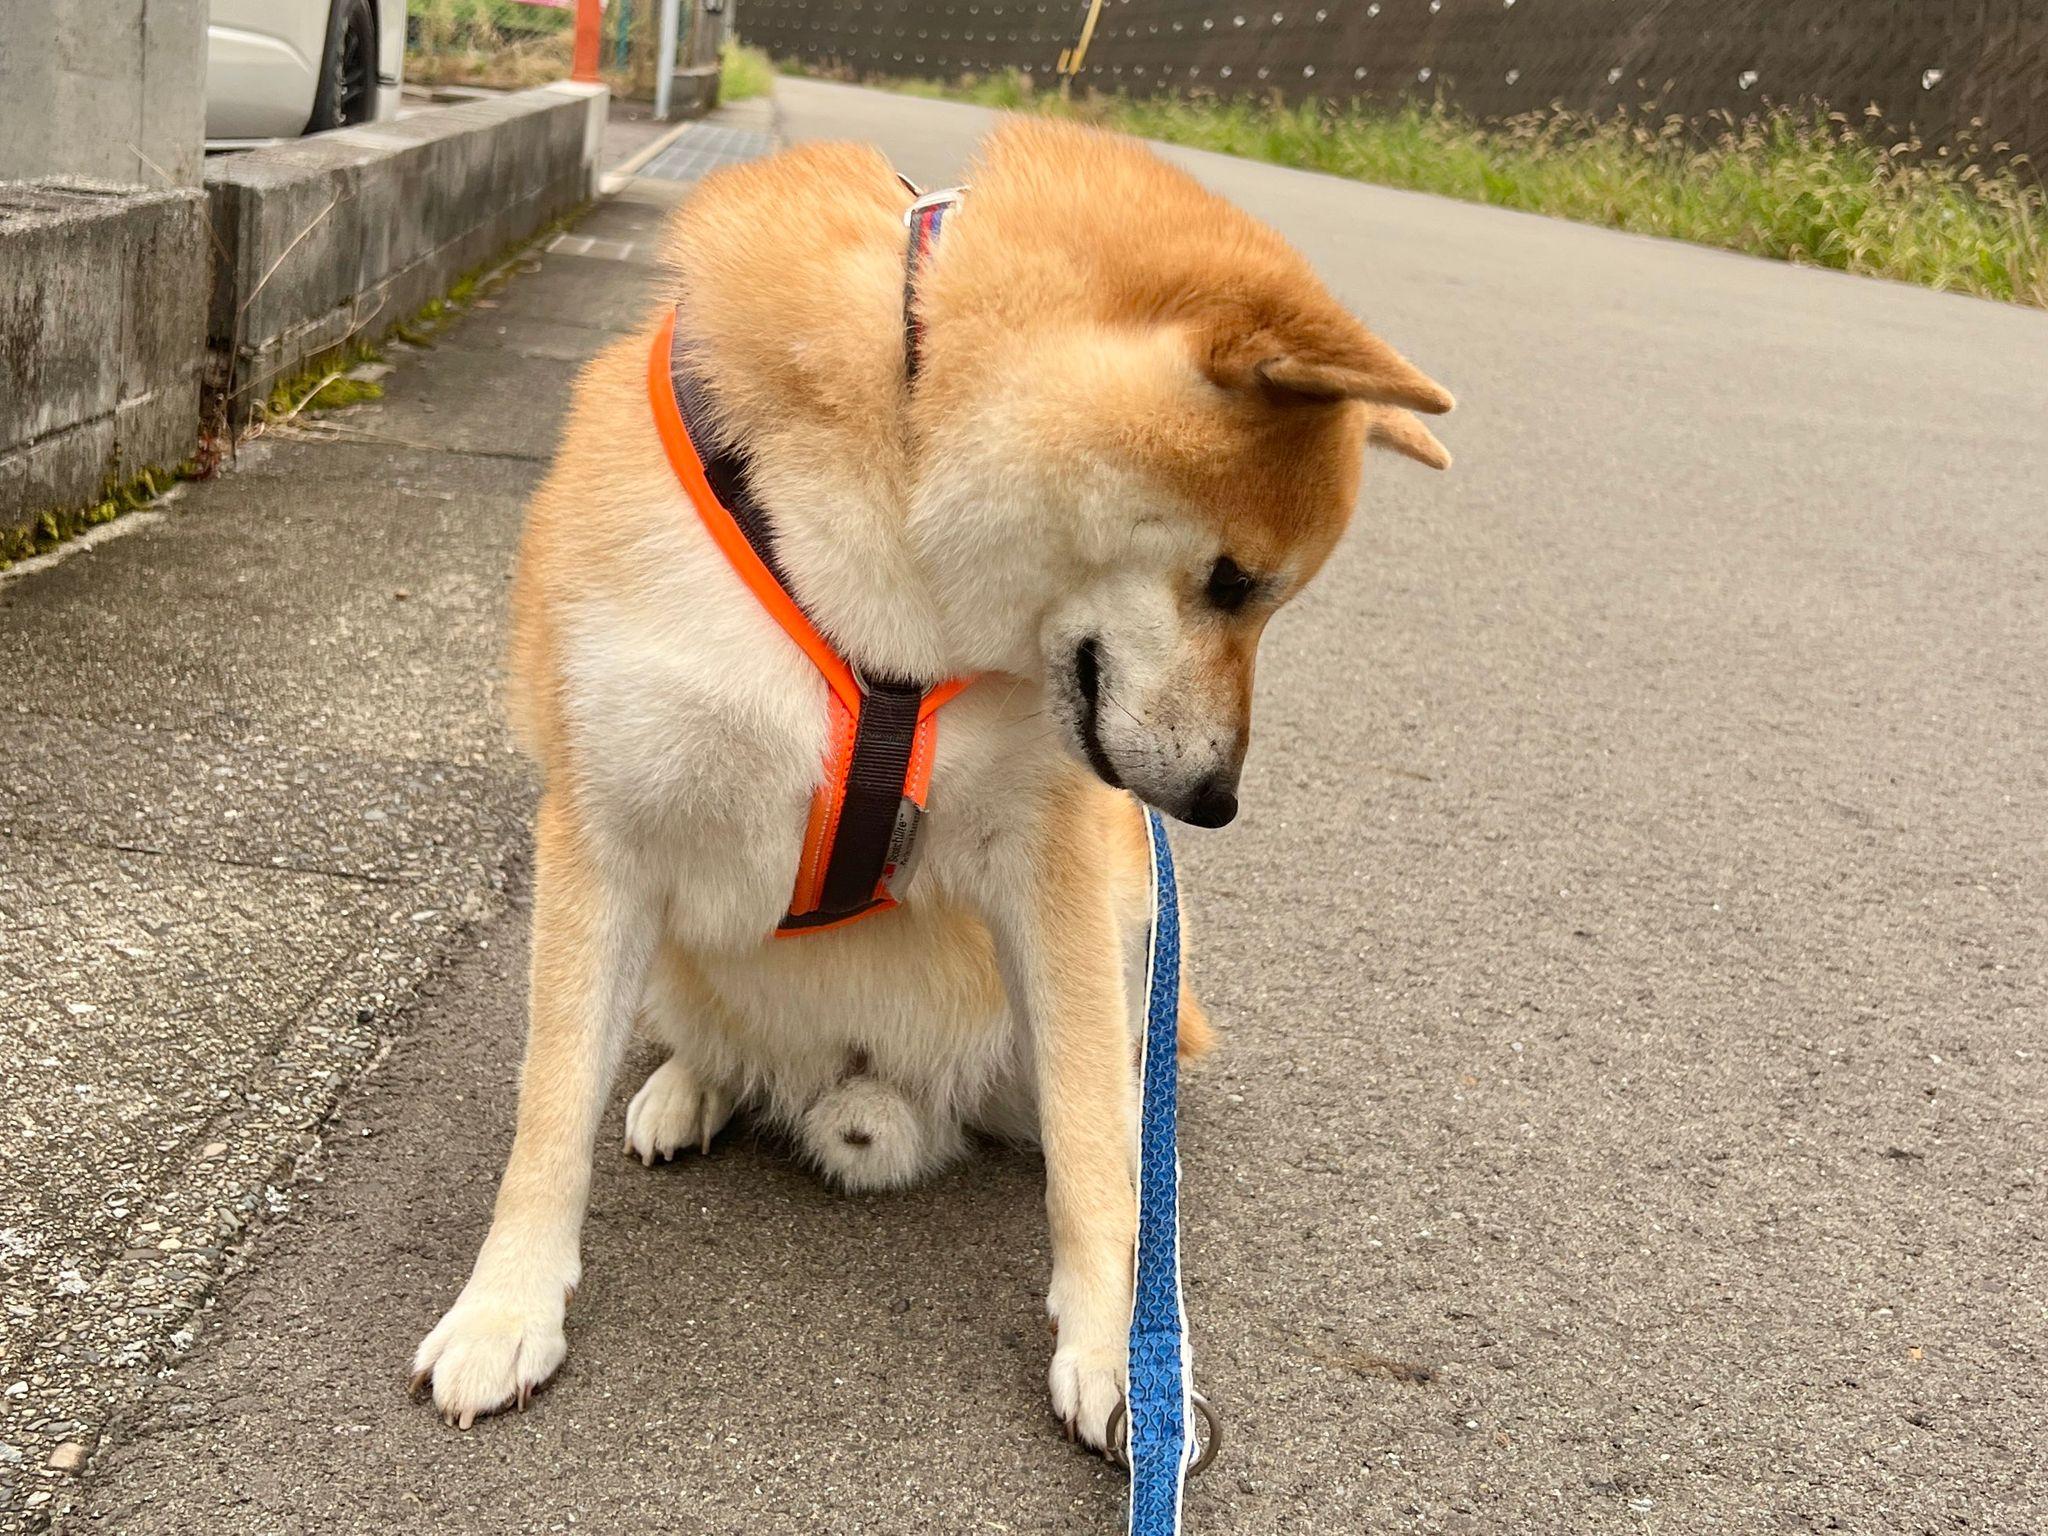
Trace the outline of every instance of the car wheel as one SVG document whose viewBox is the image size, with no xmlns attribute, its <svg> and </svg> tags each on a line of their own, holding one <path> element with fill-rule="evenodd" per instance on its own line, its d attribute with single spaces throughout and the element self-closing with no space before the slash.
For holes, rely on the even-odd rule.
<svg viewBox="0 0 2048 1536">
<path fill-rule="evenodd" d="M 334 0 L 318 87 L 307 132 L 318 132 L 370 121 L 374 116 L 377 87 L 376 66 L 377 44 L 375 13 L 370 0 Z"/>
</svg>

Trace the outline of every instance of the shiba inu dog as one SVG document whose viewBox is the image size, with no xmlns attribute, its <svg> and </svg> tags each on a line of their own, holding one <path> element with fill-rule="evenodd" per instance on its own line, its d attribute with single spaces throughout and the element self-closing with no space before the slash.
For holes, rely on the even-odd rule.
<svg viewBox="0 0 2048 1536">
<path fill-rule="evenodd" d="M 1052 1406 L 1071 1434 L 1099 1449 L 1125 1381 L 1135 1214 L 1135 962 L 1141 961 L 1151 888 L 1140 801 L 1204 827 L 1229 822 L 1248 738 L 1255 650 L 1267 621 L 1324 563 L 1351 516 L 1369 443 L 1442 468 L 1449 456 L 1413 413 L 1449 410 L 1452 398 L 1344 310 L 1282 239 L 1133 142 L 1072 126 L 1017 120 L 992 135 L 910 298 L 918 368 L 907 369 L 905 217 L 912 196 L 873 150 L 814 146 L 709 177 L 675 216 L 662 312 L 583 372 L 561 452 L 531 507 L 513 595 L 512 712 L 540 770 L 530 1029 L 515 1135 L 488 1235 L 462 1293 L 417 1349 L 414 1380 L 454 1424 L 521 1403 L 563 1360 L 595 1139 L 616 1066 L 635 1022 L 671 1053 L 629 1103 L 627 1149 L 649 1162 L 708 1145 L 740 1106 L 781 1127 L 826 1176 L 852 1191 L 902 1185 L 956 1155 L 970 1130 L 1037 1139 L 1044 1153 L 1051 1242 Z M 664 337 L 694 403 L 696 448 L 744 466 L 790 600 L 858 678 L 973 679 L 938 714 L 917 871 L 893 907 L 825 931 L 778 935 L 811 855 L 822 768 L 836 751 L 829 682 L 714 536 L 662 432 Z M 1182 1053 L 1208 1045 L 1209 1025 L 1183 994 Z"/>
</svg>

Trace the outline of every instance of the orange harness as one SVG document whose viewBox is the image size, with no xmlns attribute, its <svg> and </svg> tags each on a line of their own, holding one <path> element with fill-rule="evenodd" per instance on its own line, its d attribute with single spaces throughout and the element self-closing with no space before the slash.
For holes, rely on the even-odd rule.
<svg viewBox="0 0 2048 1536">
<path fill-rule="evenodd" d="M 772 525 L 752 492 L 744 454 L 732 448 L 700 454 L 706 412 L 701 391 L 678 348 L 673 310 L 655 335 L 648 366 L 648 395 L 665 454 L 709 534 L 758 601 L 805 654 L 827 683 L 830 724 L 822 782 L 813 795 L 790 904 L 776 931 L 779 937 L 821 932 L 896 905 L 909 882 L 930 785 L 939 708 L 973 681 L 965 677 L 930 685 L 865 677 L 837 652 L 796 600 L 777 562 Z M 906 363 L 914 373 L 918 338 L 912 313 L 916 267 L 930 245 L 912 209 L 911 282 L 906 284 Z"/>
</svg>

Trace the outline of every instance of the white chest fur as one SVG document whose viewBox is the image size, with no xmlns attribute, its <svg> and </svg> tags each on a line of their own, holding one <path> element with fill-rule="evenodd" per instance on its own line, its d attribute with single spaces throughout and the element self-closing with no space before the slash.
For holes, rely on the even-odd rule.
<svg viewBox="0 0 2048 1536">
<path fill-rule="evenodd" d="M 993 877 L 992 851 L 1025 835 L 1058 743 L 1032 686 L 1002 676 L 984 678 L 942 708 L 920 869 L 902 907 L 824 934 L 772 937 L 791 894 L 808 807 L 824 761 L 828 720 L 824 680 L 745 588 L 679 499 L 674 521 L 646 537 L 642 575 L 629 599 L 612 593 L 583 600 L 566 625 L 564 683 L 580 794 L 607 858 L 663 908 L 663 941 L 641 1020 L 696 1078 L 793 1126 L 855 1070 L 900 1092 L 920 1121 L 932 1157 L 948 1151 L 964 1119 L 1020 1135 L 1029 1129 L 1029 1081 L 987 932 L 991 906 L 1021 897 Z"/>
</svg>

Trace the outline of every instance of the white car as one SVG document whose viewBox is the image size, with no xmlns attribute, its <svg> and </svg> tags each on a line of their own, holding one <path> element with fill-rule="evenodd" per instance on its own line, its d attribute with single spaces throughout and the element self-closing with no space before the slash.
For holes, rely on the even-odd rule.
<svg viewBox="0 0 2048 1536">
<path fill-rule="evenodd" d="M 405 0 L 209 0 L 205 135 L 210 149 L 301 135 L 397 115 L 406 33 Z"/>
</svg>

